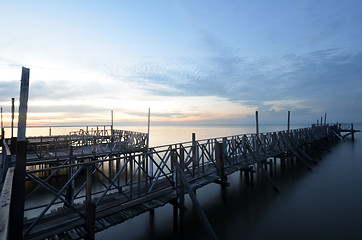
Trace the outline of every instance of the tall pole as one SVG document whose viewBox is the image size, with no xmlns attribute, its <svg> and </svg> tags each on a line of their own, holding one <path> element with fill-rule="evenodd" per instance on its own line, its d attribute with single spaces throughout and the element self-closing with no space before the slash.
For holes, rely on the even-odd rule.
<svg viewBox="0 0 362 240">
<path fill-rule="evenodd" d="M 289 133 L 290 129 L 290 111 L 288 111 L 288 125 L 287 130 Z"/>
<path fill-rule="evenodd" d="M 12 113 L 11 118 L 12 118 L 11 125 L 11 138 L 13 138 L 13 133 L 14 121 L 14 117 L 15 105 L 14 107 L 15 102 L 15 98 L 12 98 L 12 105 L 11 109 Z"/>
<path fill-rule="evenodd" d="M 258 136 L 259 132 L 259 128 L 258 117 L 258 111 L 256 111 L 255 115 L 256 113 L 256 133 Z"/>
<path fill-rule="evenodd" d="M 1 106 L 1 134 L 2 138 L 4 138 L 4 134 L 3 121 L 3 111 Z"/>
<path fill-rule="evenodd" d="M 23 67 L 22 72 L 20 94 L 20 100 L 18 122 L 18 132 L 16 152 L 16 162 L 15 167 L 11 201 L 10 209 L 11 213 L 10 218 L 10 239 L 22 239 L 23 228 L 24 212 L 25 179 L 26 163 L 26 151 L 27 147 L 26 140 L 26 127 L 27 109 L 29 86 L 29 77 L 30 69 Z"/>
<path fill-rule="evenodd" d="M 149 141 L 150 127 L 150 108 L 148 108 L 148 123 L 147 138 L 147 152 L 149 148 Z"/>
<path fill-rule="evenodd" d="M 113 140 L 113 110 L 111 110 L 111 136 Z"/>
</svg>

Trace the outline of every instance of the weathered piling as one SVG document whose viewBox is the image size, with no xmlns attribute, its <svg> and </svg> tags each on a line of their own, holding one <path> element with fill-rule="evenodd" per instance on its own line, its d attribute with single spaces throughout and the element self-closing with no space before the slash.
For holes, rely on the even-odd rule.
<svg viewBox="0 0 362 240">
<path fill-rule="evenodd" d="M 95 234 L 95 229 L 96 209 L 95 210 L 96 205 L 92 199 L 92 195 L 93 175 L 93 167 L 94 166 L 90 165 L 86 167 L 87 172 L 86 179 L 86 200 L 85 205 L 86 203 L 85 222 L 86 222 L 85 226 L 87 233 L 85 237 L 86 240 L 94 240 Z"/>
<path fill-rule="evenodd" d="M 280 158 L 280 167 L 284 168 L 288 159 L 288 165 L 294 163 L 295 159 L 309 163 L 314 161 L 308 150 L 320 147 L 330 146 L 329 138 L 338 135 L 339 131 L 334 128 L 318 123 L 318 127 L 295 130 L 283 131 L 268 133 L 248 134 L 201 140 L 197 141 L 194 133 L 190 142 L 174 144 L 159 147 L 130 149 L 135 135 L 129 138 L 115 130 L 112 144 L 109 135 L 105 137 L 107 141 L 102 145 L 103 138 L 97 126 L 97 131 L 82 132 L 80 138 L 84 146 L 78 145 L 79 138 L 72 134 L 66 141 L 56 141 L 68 146 L 71 150 L 69 143 L 73 143 L 73 151 L 69 151 L 68 155 L 59 158 L 62 152 L 49 152 L 47 138 L 41 138 L 37 143 L 41 150 L 34 155 L 43 157 L 47 154 L 57 157 L 37 161 L 36 166 L 42 166 L 36 169 L 30 169 L 27 173 L 28 181 L 37 184 L 37 190 L 50 186 L 48 194 L 55 196 L 40 216 L 26 220 L 24 238 L 50 237 L 57 233 L 59 238 L 77 228 L 82 227 L 87 234 L 80 234 L 79 238 L 83 237 L 89 239 L 94 238 L 94 231 L 100 231 L 110 226 L 124 221 L 144 212 L 150 212 L 150 222 L 154 217 L 154 209 L 168 203 L 173 204 L 173 229 L 176 234 L 184 235 L 185 227 L 185 202 L 184 195 L 188 193 L 205 228 L 211 238 L 217 238 L 200 206 L 195 193 L 196 189 L 200 188 L 210 183 L 220 183 L 224 201 L 226 198 L 227 175 L 237 171 L 244 172 L 245 182 L 250 186 L 254 186 L 254 167 L 270 182 L 276 191 L 278 191 L 274 178 L 277 172 L 277 158 Z M 40 181 L 31 177 L 35 174 L 44 177 L 67 173 L 69 169 L 66 183 L 52 186 L 50 181 Z M 119 140 L 122 136 L 131 141 L 123 153 Z M 51 213 L 51 207 L 59 202 L 67 207 Z M 73 180 L 83 186 L 75 194 L 72 185 Z M 87 169 L 87 180 L 78 175 L 83 169 Z M 96 179 L 101 180 L 97 186 L 92 189 L 92 182 Z M 78 203 L 84 200 L 84 204 L 73 204 L 72 196 L 76 198 Z M 112 149 L 108 152 L 101 152 L 106 145 Z M 45 224 L 48 229 L 44 230 L 44 224 L 54 220 L 53 225 Z M 147 146 L 147 138 L 141 138 L 145 146 Z M 350 125 L 339 128 L 351 130 Z M 97 199 L 97 210 L 92 199 Z M 95 168 L 89 170 L 89 163 Z M 116 169 L 111 169 L 114 161 Z M 45 205 L 33 208 L 44 208 Z M 75 173 L 71 168 L 78 169 Z M 332 130 L 337 132 L 332 135 Z"/>
<path fill-rule="evenodd" d="M 290 111 L 288 111 L 288 121 L 287 130 L 289 133 L 290 129 Z"/>
<path fill-rule="evenodd" d="M 14 119 L 15 105 L 14 107 L 15 103 L 15 98 L 12 98 L 11 114 L 11 138 L 15 137 L 14 136 L 14 131 L 13 133 L 14 127 Z"/>
<path fill-rule="evenodd" d="M 30 69 L 22 67 L 22 72 L 20 94 L 19 118 L 18 123 L 18 132 L 16 152 L 16 159 L 14 177 L 12 193 L 12 200 L 10 209 L 11 213 L 10 218 L 10 239 L 20 239 L 22 238 L 24 215 L 25 174 L 26 168 L 27 151 L 26 132 L 26 125 L 27 109 L 29 86 L 29 77 Z"/>
</svg>

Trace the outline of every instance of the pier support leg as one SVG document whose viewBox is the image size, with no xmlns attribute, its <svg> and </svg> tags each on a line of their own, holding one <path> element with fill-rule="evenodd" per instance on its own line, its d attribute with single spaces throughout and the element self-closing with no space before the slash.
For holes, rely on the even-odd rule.
<svg viewBox="0 0 362 240">
<path fill-rule="evenodd" d="M 74 199 L 74 191 L 75 183 L 74 178 L 69 185 L 68 185 L 66 198 L 67 202 L 71 205 L 73 205 Z M 74 164 L 73 151 L 73 147 L 71 146 L 69 146 L 69 165 Z M 70 166 L 67 170 L 68 180 L 71 179 L 75 172 L 75 170 L 74 166 Z"/>
<path fill-rule="evenodd" d="M 12 192 L 10 210 L 10 229 L 9 233 L 10 235 L 10 239 L 22 239 L 23 228 L 24 210 L 25 186 L 26 157 L 26 153 L 27 145 L 26 141 L 18 141 L 17 144 L 16 165 L 15 166 L 14 176 L 12 188 Z"/>
<path fill-rule="evenodd" d="M 210 239 L 214 239 L 216 240 L 217 238 L 213 230 L 204 213 L 195 195 L 194 194 L 191 186 L 187 180 L 187 179 L 181 167 L 178 162 L 176 162 L 174 163 L 179 173 L 180 179 L 187 191 L 194 205 L 196 211 L 205 229 L 209 235 Z"/>
<path fill-rule="evenodd" d="M 184 188 L 184 184 L 182 180 L 181 182 L 180 172 L 182 172 L 183 174 L 184 168 L 184 149 L 183 146 L 180 150 L 180 166 L 181 170 L 179 172 L 178 170 L 179 186 L 179 193 L 178 191 L 179 197 L 179 206 L 180 210 L 179 217 L 179 228 L 180 236 L 182 237 L 184 236 L 184 232 L 185 224 L 184 226 L 185 214 L 185 207 Z"/>
<path fill-rule="evenodd" d="M 196 171 L 197 164 L 196 160 L 197 162 L 197 150 L 196 141 L 196 137 L 195 133 L 192 133 L 192 173 L 194 177 L 196 173 L 195 171 Z"/>
<path fill-rule="evenodd" d="M 225 172 L 224 162 L 223 149 L 223 143 L 216 143 L 216 159 L 218 163 L 218 175 L 220 176 L 222 195 L 223 203 L 226 204 L 226 188 L 227 182 Z"/>
<path fill-rule="evenodd" d="M 85 215 L 86 219 L 86 228 L 87 234 L 85 237 L 86 240 L 94 240 L 95 238 L 95 212 L 96 208 L 95 203 L 92 199 L 92 180 L 93 166 L 91 165 L 87 167 L 86 191 L 86 211 Z"/>
</svg>

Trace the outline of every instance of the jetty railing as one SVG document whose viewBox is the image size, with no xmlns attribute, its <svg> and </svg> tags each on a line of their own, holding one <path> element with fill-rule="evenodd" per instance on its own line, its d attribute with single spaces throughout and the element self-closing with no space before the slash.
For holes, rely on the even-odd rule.
<svg viewBox="0 0 362 240">
<path fill-rule="evenodd" d="M 10 149 L 5 139 L 2 139 L 2 170 L 1 168 L 2 172 L 3 179 L 1 179 L 2 183 L 5 179 L 5 178 L 8 168 L 11 167 L 12 157 Z"/>
<path fill-rule="evenodd" d="M 134 152 L 107 152 L 103 155 L 94 155 L 87 159 L 72 155 L 57 165 L 44 163 L 42 167 L 34 165 L 27 168 L 26 175 L 28 190 L 25 199 L 25 206 L 24 239 L 52 230 L 59 231 L 63 229 L 58 226 L 57 230 L 52 229 L 51 216 L 58 216 L 56 222 L 62 217 L 70 219 L 76 225 L 81 225 L 85 223 L 87 218 L 88 206 L 92 205 L 96 218 L 102 217 L 115 211 L 123 206 L 128 206 L 164 194 L 173 193 L 176 199 L 179 183 L 176 166 L 182 166 L 182 170 L 188 181 L 191 184 L 199 179 L 212 175 L 220 176 L 222 169 L 227 169 L 236 166 L 235 170 L 247 167 L 252 164 L 260 165 L 260 161 L 283 154 L 288 151 L 299 152 L 303 146 L 331 136 L 332 131 L 337 131 L 337 125 L 330 126 L 324 125 L 308 128 L 257 134 L 247 134 L 186 142 L 150 148 L 146 151 Z M 110 144 L 113 139 L 128 139 L 130 143 L 143 146 L 146 144 L 145 135 L 141 134 L 130 135 L 127 131 L 114 131 L 114 135 L 110 139 L 108 134 L 99 134 L 107 139 L 106 144 Z M 78 141 L 83 141 L 83 137 L 74 141 L 72 145 L 76 148 Z M 47 193 L 47 197 L 38 198 L 45 193 Z M 221 167 L 220 155 L 224 160 Z M 94 139 L 98 134 L 90 134 Z M 85 142 L 89 144 L 89 139 L 85 137 Z M 95 140 L 103 141 L 101 137 Z M 221 152 L 217 146 L 221 145 Z M 90 188 L 89 182 L 93 183 Z"/>
<path fill-rule="evenodd" d="M 40 161 L 57 159 L 62 158 L 66 158 L 70 155 L 79 155 L 106 154 L 119 151 L 146 151 L 147 145 L 147 134 L 143 133 L 121 130 L 94 130 L 86 131 L 82 130 L 72 132 L 68 135 L 39 137 L 31 137 L 27 138 L 28 146 L 27 150 L 28 154 L 27 161 L 36 164 Z"/>
</svg>

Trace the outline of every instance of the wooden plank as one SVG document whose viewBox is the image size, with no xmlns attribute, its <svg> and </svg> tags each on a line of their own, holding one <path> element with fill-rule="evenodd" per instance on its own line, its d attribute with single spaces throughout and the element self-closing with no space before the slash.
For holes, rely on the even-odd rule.
<svg viewBox="0 0 362 240">
<path fill-rule="evenodd" d="M 111 225 L 118 221 L 116 217 L 105 217 L 113 214 L 117 214 L 119 221 L 126 220 L 144 212 L 148 210 L 145 206 L 147 206 L 151 209 L 165 204 L 171 200 L 176 198 L 175 194 L 171 195 L 173 191 L 170 183 L 166 181 L 160 181 L 158 185 L 156 184 L 153 192 L 149 195 L 129 200 L 122 196 L 115 198 L 108 195 L 97 208 L 97 220 L 103 216 L 105 218 L 98 223 L 102 223 L 103 228 L 107 227 L 107 225 L 104 221 Z M 231 161 L 227 160 L 224 171 L 226 175 L 230 174 L 235 171 L 241 168 L 247 168 L 249 164 L 260 163 L 261 157 L 265 157 L 264 154 L 259 154 L 258 152 L 250 150 L 246 155 L 245 158 L 235 157 L 235 164 L 230 165 Z M 199 175 L 194 177 L 186 173 L 185 176 L 188 180 L 192 190 L 202 187 L 215 181 L 215 170 L 214 165 L 210 165 L 205 175 Z M 143 192 L 138 189 L 136 181 L 133 191 L 134 197 L 142 196 Z M 284 146 L 277 151 L 268 151 L 266 156 L 280 152 L 285 151 L 287 146 Z M 72 227 L 79 223 L 76 216 L 73 220 L 69 222 Z M 125 215 L 123 215 L 118 211 L 124 209 Z M 246 158 L 252 161 L 246 162 Z M 186 189 L 184 193 L 190 191 Z M 63 223 L 68 220 L 63 219 Z M 181 150 L 180 152 L 180 159 L 181 157 Z M 126 194 L 126 191 L 122 192 Z M 83 209 L 85 207 L 79 207 Z M 45 222 L 46 217 L 44 219 Z"/>
<path fill-rule="evenodd" d="M 79 239 L 80 238 L 78 234 L 75 229 L 72 229 L 66 232 L 66 233 L 69 237 L 69 238 L 74 240 L 75 239 Z"/>
<path fill-rule="evenodd" d="M 5 179 L 0 198 L 0 239 L 4 240 L 8 239 L 9 222 L 10 208 L 11 197 L 12 191 L 12 187 L 14 171 L 14 167 L 12 167 L 8 169 Z"/>
</svg>

